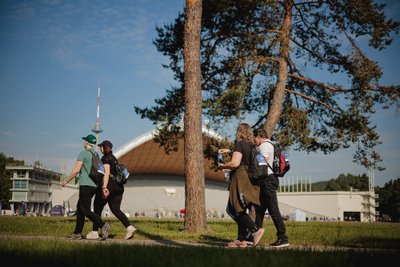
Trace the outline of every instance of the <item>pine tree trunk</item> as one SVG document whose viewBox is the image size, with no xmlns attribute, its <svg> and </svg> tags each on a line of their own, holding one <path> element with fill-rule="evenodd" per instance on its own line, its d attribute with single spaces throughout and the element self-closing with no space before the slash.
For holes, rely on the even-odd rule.
<svg viewBox="0 0 400 267">
<path fill-rule="evenodd" d="M 267 124 L 266 129 L 269 136 L 272 136 L 276 125 L 280 116 L 282 107 L 284 94 L 286 87 L 288 76 L 289 45 L 290 32 L 291 30 L 292 16 L 293 0 L 286 0 L 284 3 L 285 13 L 283 22 L 281 27 L 280 46 L 280 54 L 278 70 L 278 78 L 274 94 L 273 99 L 267 119 Z"/>
<path fill-rule="evenodd" d="M 202 7 L 202 0 L 186 0 L 186 13 L 184 31 L 184 71 L 185 101 L 185 112 L 184 121 L 185 133 L 184 156 L 185 188 L 185 207 L 186 211 L 185 220 L 185 230 L 191 232 L 199 232 L 207 229 L 205 206 L 205 188 L 204 165 L 202 131 L 202 104 L 201 81 L 200 56 L 200 40 Z"/>
</svg>

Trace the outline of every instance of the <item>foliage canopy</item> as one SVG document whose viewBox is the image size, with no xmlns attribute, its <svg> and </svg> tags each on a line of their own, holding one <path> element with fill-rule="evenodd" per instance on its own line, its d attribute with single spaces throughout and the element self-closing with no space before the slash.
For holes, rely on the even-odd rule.
<svg viewBox="0 0 400 267">
<path fill-rule="evenodd" d="M 383 11 L 385 5 L 375 3 L 371 0 L 360 1 L 356 0 L 283 1 L 263 0 L 212 1 L 203 0 L 201 43 L 201 59 L 203 106 L 203 113 L 214 129 L 219 129 L 234 119 L 242 120 L 255 115 L 254 127 L 264 126 L 270 135 L 284 147 L 309 152 L 321 151 L 329 153 L 355 144 L 357 149 L 354 156 L 354 161 L 367 167 L 382 169 L 380 156 L 374 148 L 381 143 L 375 125 L 371 125 L 370 117 L 381 104 L 385 108 L 399 105 L 400 85 L 383 86 L 379 82 L 383 72 L 378 63 L 368 58 L 360 46 L 367 42 L 370 48 L 381 50 L 391 44 L 393 35 L 398 33 L 399 22 L 387 19 Z M 154 122 L 160 129 L 158 138 L 167 149 L 171 149 L 172 132 L 181 130 L 178 124 L 184 113 L 183 29 L 185 17 L 181 12 L 173 23 L 156 28 L 159 36 L 153 41 L 157 49 L 171 59 L 165 67 L 171 69 L 178 84 L 167 91 L 165 96 L 155 100 L 156 106 L 143 108 L 135 106 L 135 113 Z M 324 81 L 318 80 L 321 72 L 328 73 L 332 79 Z"/>
</svg>

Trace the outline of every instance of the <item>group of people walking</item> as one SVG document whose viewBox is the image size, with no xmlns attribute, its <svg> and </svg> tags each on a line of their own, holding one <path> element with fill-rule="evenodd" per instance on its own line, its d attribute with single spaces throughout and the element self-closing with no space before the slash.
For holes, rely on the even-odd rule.
<svg viewBox="0 0 400 267">
<path fill-rule="evenodd" d="M 255 182 L 250 180 L 247 169 L 250 163 L 251 153 L 251 148 L 256 145 L 271 167 L 275 150 L 265 130 L 261 128 L 254 131 L 247 123 L 242 123 L 237 127 L 235 144 L 232 152 L 227 149 L 220 149 L 219 153 L 231 152 L 231 160 L 226 163 L 217 163 L 220 169 L 229 170 L 229 197 L 226 211 L 238 225 L 237 240 L 228 243 L 228 247 L 238 247 L 257 246 L 265 231 L 263 224 L 264 217 L 267 210 L 273 221 L 277 232 L 277 241 L 269 245 L 275 247 L 284 247 L 289 245 L 286 229 L 278 206 L 277 191 L 279 184 L 279 178 L 273 174 L 273 170 L 269 170 L 268 175 L 265 179 Z M 79 197 L 77 205 L 75 229 L 68 239 L 81 239 L 86 216 L 93 224 L 93 230 L 86 235 L 86 239 L 95 239 L 106 240 L 109 234 L 110 225 L 102 220 L 101 213 L 107 203 L 112 212 L 124 226 L 127 230 L 124 239 L 131 239 L 137 230 L 130 222 L 126 215 L 120 209 L 125 186 L 118 183 L 112 178 L 116 176 L 118 161 L 112 151 L 113 144 L 107 139 L 98 145 L 103 155 L 101 159 L 105 173 L 101 185 L 97 185 L 89 176 L 89 171 L 91 167 L 93 153 L 97 153 L 95 147 L 97 143 L 96 137 L 90 134 L 82 138 L 84 150 L 79 153 L 74 169 L 62 183 L 63 188 L 73 179 L 79 176 Z M 91 204 L 94 196 L 94 211 L 91 211 Z M 101 235 L 98 233 L 101 228 Z"/>
<path fill-rule="evenodd" d="M 259 243 L 265 231 L 263 224 L 264 217 L 267 210 L 272 219 L 277 232 L 277 240 L 269 246 L 276 247 L 285 247 L 289 245 L 286 229 L 278 205 L 277 192 L 279 185 L 279 179 L 269 167 L 268 176 L 261 180 L 256 182 L 250 180 L 247 169 L 250 164 L 251 152 L 252 146 L 257 146 L 261 153 L 265 158 L 269 166 L 273 166 L 274 148 L 265 129 L 260 128 L 253 131 L 249 124 L 245 123 L 241 123 L 238 127 L 236 133 L 236 139 L 230 161 L 226 163 L 218 163 L 219 169 L 230 170 L 229 189 L 229 198 L 227 206 L 227 212 L 237 224 L 238 228 L 237 240 L 228 243 L 228 247 L 238 247 L 257 246 Z M 228 149 L 220 149 L 218 153 L 226 153 L 231 151 Z"/>
<path fill-rule="evenodd" d="M 104 240 L 108 237 L 110 229 L 110 225 L 102 220 L 101 213 L 107 203 L 111 211 L 125 227 L 127 232 L 124 239 L 128 239 L 132 238 L 137 229 L 132 225 L 126 215 L 120 210 L 124 189 L 124 185 L 116 182 L 113 178 L 117 175 L 117 171 L 116 167 L 118 162 L 112 151 L 113 144 L 107 139 L 98 145 L 103 155 L 101 160 L 104 165 L 104 175 L 102 183 L 98 186 L 89 176 L 89 170 L 91 169 L 93 153 L 97 153 L 95 148 L 97 141 L 95 136 L 90 134 L 85 137 L 82 137 L 84 150 L 80 152 L 76 161 L 74 168 L 68 176 L 62 183 L 63 187 L 73 179 L 79 176 L 79 195 L 76 213 L 76 222 L 74 232 L 70 234 L 69 239 L 82 239 L 82 233 L 86 216 L 93 224 L 93 230 L 86 235 L 86 239 L 97 239 Z M 91 211 L 91 203 L 94 196 L 94 212 Z M 101 230 L 101 236 L 98 231 L 99 227 Z"/>
</svg>

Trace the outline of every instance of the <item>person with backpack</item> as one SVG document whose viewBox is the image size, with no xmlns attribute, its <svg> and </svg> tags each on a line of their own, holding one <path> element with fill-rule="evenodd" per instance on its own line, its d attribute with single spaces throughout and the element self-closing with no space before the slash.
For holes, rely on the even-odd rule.
<svg viewBox="0 0 400 267">
<path fill-rule="evenodd" d="M 126 228 L 127 232 L 124 238 L 126 240 L 132 238 L 134 234 L 137 230 L 129 221 L 128 217 L 122 212 L 120 208 L 123 196 L 124 190 L 124 184 L 118 182 L 113 178 L 117 176 L 117 169 L 118 161 L 114 155 L 112 151 L 113 144 L 109 140 L 105 140 L 100 144 L 98 145 L 103 155 L 101 159 L 104 165 L 105 173 L 103 180 L 102 187 L 97 190 L 94 201 L 94 212 L 101 217 L 101 213 L 107 202 L 112 212 L 116 217 Z M 98 225 L 93 224 L 93 230 L 86 235 L 86 239 L 99 239 L 98 229 Z"/>
<path fill-rule="evenodd" d="M 97 186 L 95 182 L 89 177 L 89 170 L 91 170 L 92 160 L 93 154 L 96 153 L 95 147 L 97 140 L 95 136 L 90 134 L 85 137 L 82 137 L 84 150 L 79 153 L 76 163 L 74 168 L 65 180 L 60 184 L 64 187 L 73 179 L 79 175 L 79 196 L 77 204 L 76 217 L 76 222 L 74 232 L 68 236 L 68 239 L 82 239 L 82 231 L 84 227 L 85 217 L 92 221 L 95 226 L 102 228 L 102 240 L 105 240 L 109 236 L 110 225 L 104 222 L 99 215 L 91 211 L 92 199 L 96 192 Z"/>
<path fill-rule="evenodd" d="M 260 227 L 262 227 L 265 213 L 267 209 L 268 212 L 273 221 L 275 227 L 277 231 L 277 241 L 268 245 L 272 247 L 284 247 L 289 246 L 288 238 L 286 234 L 286 228 L 278 206 L 277 191 L 279 187 L 279 177 L 275 175 L 272 169 L 274 157 L 274 146 L 271 142 L 265 129 L 259 128 L 254 131 L 254 137 L 260 151 L 267 161 L 269 167 L 268 170 L 268 174 L 266 178 L 259 181 L 257 183 L 260 188 L 260 206 L 256 208 L 256 224 Z"/>
<path fill-rule="evenodd" d="M 230 169 L 229 196 L 226 212 L 238 224 L 238 235 L 237 240 L 228 243 L 228 247 L 246 247 L 250 244 L 247 240 L 252 239 L 252 244 L 254 247 L 258 245 L 264 232 L 263 228 L 257 225 L 247 212 L 249 210 L 254 206 L 259 206 L 259 187 L 251 183 L 247 169 L 248 168 L 251 155 L 251 147 L 255 145 L 251 127 L 246 123 L 240 123 L 236 132 L 236 138 L 231 159 L 228 163 L 217 163 L 220 169 Z"/>
</svg>

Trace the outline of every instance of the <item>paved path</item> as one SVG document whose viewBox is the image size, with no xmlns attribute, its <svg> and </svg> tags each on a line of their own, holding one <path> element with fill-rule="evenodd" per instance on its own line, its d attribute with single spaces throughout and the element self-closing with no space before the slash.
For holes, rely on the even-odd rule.
<svg viewBox="0 0 400 267">
<path fill-rule="evenodd" d="M 65 240 L 71 242 L 84 242 L 96 244 L 109 244 L 111 243 L 127 245 L 158 246 L 183 247 L 193 246 L 216 247 L 226 247 L 226 242 L 208 241 L 191 241 L 177 240 L 155 239 L 148 239 L 144 240 L 140 239 L 132 239 L 128 240 L 112 238 L 103 241 L 97 240 L 88 240 L 84 239 L 78 240 L 69 240 L 65 237 L 42 236 L 26 235 L 7 235 L 1 234 L 0 239 L 31 239 L 54 240 Z M 365 248 L 343 247 L 332 246 L 316 245 L 309 246 L 303 245 L 291 244 L 290 246 L 282 248 L 275 248 L 265 244 L 259 244 L 255 249 L 274 250 L 296 250 L 319 251 L 350 251 L 348 250 L 357 251 L 400 251 L 399 249 L 375 248 Z M 244 249 L 242 248 L 230 248 L 233 249 Z M 246 247 L 249 249 L 253 249 L 252 247 Z"/>
</svg>

